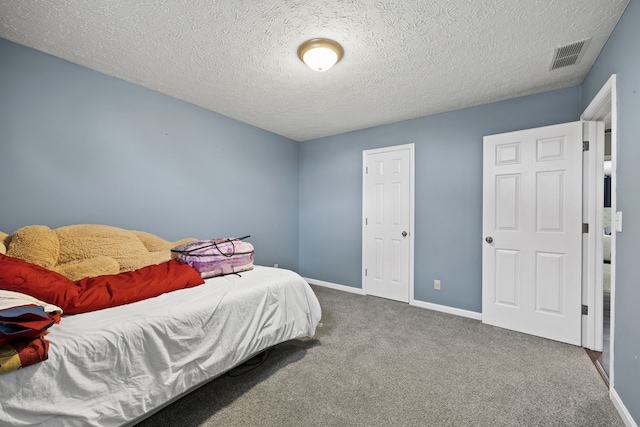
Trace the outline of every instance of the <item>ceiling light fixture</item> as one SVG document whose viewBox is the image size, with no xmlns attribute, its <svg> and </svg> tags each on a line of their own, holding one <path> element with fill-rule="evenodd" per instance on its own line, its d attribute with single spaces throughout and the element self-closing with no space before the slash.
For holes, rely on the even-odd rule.
<svg viewBox="0 0 640 427">
<path fill-rule="evenodd" d="M 321 72 L 329 69 L 343 58 L 344 52 L 342 46 L 333 40 L 321 38 L 315 38 L 302 43 L 298 49 L 298 55 L 301 60 L 313 70 Z"/>
</svg>

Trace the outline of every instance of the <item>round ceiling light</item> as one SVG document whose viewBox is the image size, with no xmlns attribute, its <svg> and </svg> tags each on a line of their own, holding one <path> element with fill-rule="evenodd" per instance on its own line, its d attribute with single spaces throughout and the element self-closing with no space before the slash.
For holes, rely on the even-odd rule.
<svg viewBox="0 0 640 427">
<path fill-rule="evenodd" d="M 302 43 L 298 49 L 298 57 L 313 70 L 321 72 L 329 69 L 343 58 L 344 51 L 341 45 L 331 39 L 315 38 Z"/>
</svg>

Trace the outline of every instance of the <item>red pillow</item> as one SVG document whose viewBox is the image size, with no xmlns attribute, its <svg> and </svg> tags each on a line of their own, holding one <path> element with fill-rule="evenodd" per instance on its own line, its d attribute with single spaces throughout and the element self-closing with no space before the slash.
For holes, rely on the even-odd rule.
<svg viewBox="0 0 640 427">
<path fill-rule="evenodd" d="M 159 264 L 147 266 L 137 270 L 111 275 L 105 275 L 81 279 L 75 283 L 81 290 L 79 296 L 70 303 L 60 307 L 68 314 L 74 314 L 107 308 L 134 302 L 157 296 L 167 292 L 196 286 L 205 283 L 200 274 L 189 265 L 173 260 Z"/>
<path fill-rule="evenodd" d="M 34 297 L 40 300 L 57 306 L 63 309 L 68 301 L 72 301 L 78 298 L 80 288 L 63 275 L 45 268 L 25 261 L 21 259 L 0 254 L 0 289 L 20 292 Z"/>
<path fill-rule="evenodd" d="M 155 265 L 144 267 L 138 270 L 111 275 L 106 275 L 82 279 L 75 283 L 58 273 L 19 259 L 0 254 L 0 289 L 15 291 L 30 295 L 38 299 L 55 305 L 61 308 L 65 314 L 74 314 L 98 310 L 134 302 L 153 297 L 171 291 L 195 286 L 205 283 L 198 272 L 190 266 L 174 260 Z"/>
</svg>

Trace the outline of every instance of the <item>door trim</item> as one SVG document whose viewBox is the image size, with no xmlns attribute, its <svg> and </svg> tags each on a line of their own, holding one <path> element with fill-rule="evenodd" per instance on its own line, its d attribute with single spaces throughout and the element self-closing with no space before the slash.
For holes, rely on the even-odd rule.
<svg viewBox="0 0 640 427">
<path fill-rule="evenodd" d="M 611 245 L 611 273 L 610 282 L 611 290 L 610 323 L 610 349 L 609 378 L 610 390 L 613 390 L 615 381 L 614 372 L 615 303 L 616 251 L 616 235 L 614 218 L 617 211 L 617 193 L 616 189 L 617 181 L 616 173 L 617 157 L 617 105 L 616 82 L 616 74 L 612 74 L 581 115 L 581 120 L 590 121 L 604 120 L 607 114 L 611 112 L 611 148 L 612 152 L 611 187 L 611 202 L 612 222 Z M 587 334 L 595 340 L 596 333 L 594 329 L 595 321 L 590 317 L 595 315 L 595 309 L 589 311 L 587 323 Z M 595 294 L 595 278 L 590 278 L 589 282 L 594 285 L 590 287 L 589 292 Z M 590 264 L 599 261 L 589 258 L 584 260 Z M 590 206 L 589 210 L 595 210 L 597 206 Z M 594 248 L 590 248 L 590 253 L 595 253 Z M 593 269 L 588 269 L 592 275 Z"/>
<path fill-rule="evenodd" d="M 383 153 L 405 149 L 409 149 L 409 163 L 410 167 L 409 188 L 409 266 L 409 305 L 415 305 L 414 293 L 414 249 L 415 235 L 414 228 L 415 206 L 415 143 L 386 147 L 375 149 L 363 150 L 362 163 L 362 205 L 361 209 L 362 239 L 361 248 L 362 254 L 361 277 L 361 286 L 364 293 L 367 294 L 366 289 L 365 271 L 366 261 L 366 227 L 365 229 L 366 214 L 365 210 L 366 204 L 366 194 L 365 190 L 366 180 L 366 163 L 367 155 Z"/>
</svg>

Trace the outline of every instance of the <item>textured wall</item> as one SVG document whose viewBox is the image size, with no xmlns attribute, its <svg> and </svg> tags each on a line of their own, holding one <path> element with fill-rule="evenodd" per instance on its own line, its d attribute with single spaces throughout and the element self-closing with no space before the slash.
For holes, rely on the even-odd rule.
<svg viewBox="0 0 640 427">
<path fill-rule="evenodd" d="M 617 75 L 617 200 L 617 210 L 623 212 L 623 232 L 616 235 L 615 288 L 615 318 L 613 386 L 638 425 L 640 421 L 640 328 L 640 311 L 637 306 L 640 301 L 640 283 L 638 272 L 638 262 L 640 251 L 640 194 L 638 187 L 640 180 L 640 132 L 638 128 L 640 121 L 640 57 L 636 48 L 640 42 L 640 1 L 632 0 L 583 85 L 583 109 L 587 106 L 613 73 Z"/>
<path fill-rule="evenodd" d="M 415 299 L 478 312 L 481 307 L 482 184 L 482 139 L 486 135 L 578 120 L 580 113 L 580 87 L 574 87 L 555 91 L 334 136 L 301 143 L 300 147 L 300 252 L 299 271 L 303 276 L 353 287 L 361 288 L 362 190 L 362 150 L 415 142 L 416 168 L 415 217 Z M 433 282 L 436 278 L 442 280 L 442 291 L 433 290 Z"/>
<path fill-rule="evenodd" d="M 189 236 L 200 238 L 250 235 L 256 250 L 256 263 L 297 269 L 298 251 L 298 145 L 293 141 L 143 88 L 81 67 L 5 40 L 0 39 L 0 170 L 4 171 L 0 184 L 0 230 L 10 233 L 25 225 L 42 224 L 54 227 L 75 223 L 100 223 L 152 232 L 171 240 Z"/>
</svg>

